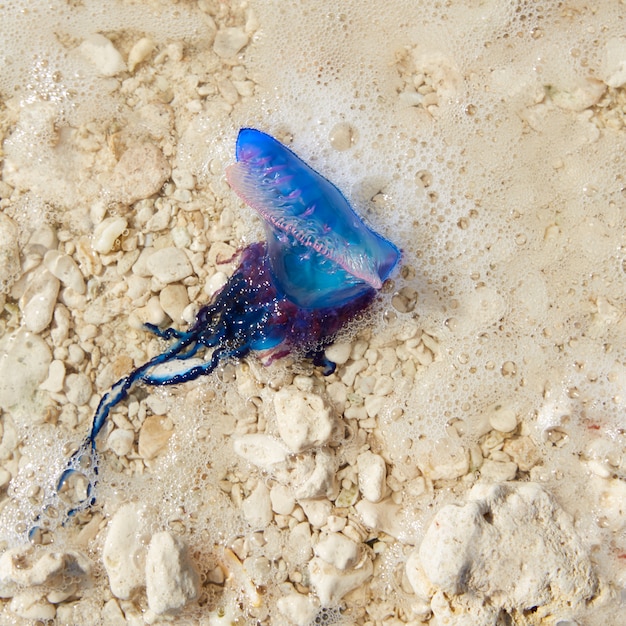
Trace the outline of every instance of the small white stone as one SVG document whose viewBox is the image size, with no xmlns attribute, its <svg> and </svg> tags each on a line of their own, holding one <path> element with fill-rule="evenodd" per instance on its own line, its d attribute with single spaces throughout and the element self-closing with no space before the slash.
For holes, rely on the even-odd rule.
<svg viewBox="0 0 626 626">
<path fill-rule="evenodd" d="M 41 389 L 54 393 L 58 393 L 62 391 L 63 388 L 65 375 L 66 371 L 64 362 L 60 360 L 55 360 L 50 363 L 47 379 L 40 385 Z"/>
<path fill-rule="evenodd" d="M 373 573 L 373 563 L 366 554 L 356 568 L 346 571 L 340 571 L 319 557 L 314 557 L 309 563 L 308 567 L 311 584 L 323 606 L 334 606 L 348 593 L 363 584 Z"/>
<path fill-rule="evenodd" d="M 47 377 L 52 357 L 49 347 L 39 336 L 20 328 L 16 333 L 3 337 L 0 341 L 0 408 L 7 410 L 16 405 L 27 403 L 35 393 L 39 384 Z"/>
<path fill-rule="evenodd" d="M 260 434 L 248 434 L 235 438 L 233 445 L 235 453 L 260 468 L 267 469 L 273 465 L 284 461 L 290 452 L 282 442 L 268 435 Z"/>
<path fill-rule="evenodd" d="M 145 561 L 147 540 L 146 533 L 149 526 L 145 506 L 133 503 L 125 505 L 119 509 L 110 522 L 102 554 L 103 563 L 109 579 L 111 591 L 117 598 L 128 599 L 133 592 L 145 584 Z"/>
<path fill-rule="evenodd" d="M 328 346 L 325 350 L 325 354 L 327 358 L 338 365 L 342 365 L 346 363 L 350 357 L 352 347 L 350 343 L 342 342 L 338 342 Z"/>
<path fill-rule="evenodd" d="M 105 255 L 110 252 L 118 239 L 127 228 L 127 222 L 125 218 L 119 216 L 106 218 L 96 226 L 94 233 L 92 246 L 95 251 Z"/>
<path fill-rule="evenodd" d="M 145 418 L 139 433 L 138 446 L 139 455 L 143 458 L 148 460 L 156 457 L 163 449 L 166 445 L 173 432 L 170 420 L 161 416 L 152 415 Z"/>
<path fill-rule="evenodd" d="M 153 535 L 150 542 L 146 559 L 146 590 L 149 608 L 156 614 L 171 613 L 177 612 L 189 602 L 197 597 L 199 586 L 199 577 L 189 558 L 187 549 L 183 541 L 167 532 L 160 532 Z"/>
<path fill-rule="evenodd" d="M 302 508 L 310 524 L 315 528 L 321 528 L 326 525 L 328 519 L 331 514 L 332 509 L 332 505 L 330 501 L 325 499 L 300 499 L 298 502 Z"/>
<path fill-rule="evenodd" d="M 189 300 L 187 290 L 184 285 L 176 284 L 169 284 L 159 293 L 159 300 L 162 310 L 176 323 L 180 323 L 182 319 L 183 310 L 189 305 Z"/>
<path fill-rule="evenodd" d="M 177 188 L 187 190 L 193 190 L 195 187 L 195 179 L 193 174 L 188 170 L 177 168 L 172 169 L 172 179 Z"/>
<path fill-rule="evenodd" d="M 368 527 L 382 531 L 399 540 L 406 543 L 413 543 L 415 539 L 413 535 L 414 529 L 408 524 L 402 514 L 401 507 L 389 499 L 376 503 L 370 502 L 367 500 L 361 500 L 354 506 L 360 516 L 363 524 Z"/>
<path fill-rule="evenodd" d="M 359 546 L 352 540 L 340 533 L 333 533 L 325 536 L 314 546 L 314 551 L 316 555 L 339 570 L 343 571 L 356 565 L 359 559 Z"/>
<path fill-rule="evenodd" d="M 207 280 L 204 287 L 204 291 L 207 295 L 207 296 L 211 297 L 221 290 L 223 286 L 227 283 L 228 279 L 227 275 L 223 272 L 216 272 Z"/>
<path fill-rule="evenodd" d="M 313 393 L 299 391 L 295 386 L 281 388 L 274 396 L 274 403 L 279 434 L 291 451 L 296 452 L 301 452 L 311 447 L 324 445 L 329 439 L 332 433 L 334 422 L 331 409 L 321 396 Z"/>
<path fill-rule="evenodd" d="M 60 280 L 63 285 L 72 289 L 81 295 L 85 293 L 85 282 L 82 273 L 73 258 L 66 254 L 62 254 L 56 250 L 49 250 L 44 257 L 44 265 L 54 276 Z"/>
<path fill-rule="evenodd" d="M 359 488 L 364 498 L 372 502 L 378 502 L 383 498 L 385 490 L 386 472 L 386 467 L 384 459 L 380 456 L 368 451 L 357 456 L 357 467 Z"/>
<path fill-rule="evenodd" d="M 54 619 L 56 612 L 56 607 L 46 600 L 45 596 L 47 592 L 41 589 L 25 589 L 16 594 L 12 599 L 9 605 L 10 610 L 17 615 L 25 619 L 34 620 L 43 620 L 45 621 Z"/>
<path fill-rule="evenodd" d="M 123 154 L 114 169 L 112 181 L 112 190 L 121 201 L 127 204 L 132 204 L 138 200 L 148 198 L 159 191 L 170 176 L 171 170 L 169 163 L 158 146 L 151 143 L 142 143 L 130 147 Z"/>
<path fill-rule="evenodd" d="M 118 457 L 126 457 L 132 450 L 134 438 L 134 432 L 126 429 L 117 428 L 111 432 L 107 439 L 107 444 L 109 449 L 113 450 Z"/>
<path fill-rule="evenodd" d="M 496 403 L 487 410 L 490 426 L 495 430 L 506 433 L 512 432 L 517 426 L 517 416 L 514 407 L 506 404 Z"/>
<path fill-rule="evenodd" d="M 50 325 L 56 304 L 60 286 L 60 281 L 42 266 L 32 273 L 27 282 L 26 288 L 19 302 L 23 315 L 24 326 L 35 333 L 40 333 Z"/>
<path fill-rule="evenodd" d="M 241 28 L 235 27 L 220 29 L 216 34 L 213 46 L 214 52 L 219 56 L 223 58 L 230 58 L 234 56 L 247 44 L 249 39 L 247 34 Z"/>
<path fill-rule="evenodd" d="M 134 72 L 135 67 L 149 56 L 155 47 L 154 41 L 148 37 L 143 37 L 134 44 L 129 53 L 128 60 L 128 69 L 130 72 Z"/>
<path fill-rule="evenodd" d="M 277 607 L 281 614 L 291 622 L 297 626 L 308 626 L 312 623 L 318 611 L 319 605 L 312 597 L 294 592 L 278 599 L 277 603 Z"/>
<path fill-rule="evenodd" d="M 249 524 L 254 528 L 264 528 L 270 523 L 273 517 L 272 510 L 272 505 L 268 488 L 260 481 L 252 492 L 243 502 L 242 507 L 244 515 Z"/>
<path fill-rule="evenodd" d="M 105 602 L 102 611 L 102 619 L 103 623 L 112 626 L 127 626 L 128 623 L 119 605 L 118 601 L 114 598 L 111 598 Z"/>
<path fill-rule="evenodd" d="M 290 515 L 295 507 L 295 501 L 289 489 L 282 485 L 278 484 L 271 487 L 270 494 L 272 509 L 275 513 L 282 515 Z"/>
<path fill-rule="evenodd" d="M 297 461 L 292 482 L 295 496 L 299 499 L 307 499 L 324 497 L 333 498 L 337 496 L 336 467 L 334 455 L 330 451 L 323 449 L 318 451 L 313 455 L 301 458 Z"/>
<path fill-rule="evenodd" d="M 183 250 L 173 247 L 168 247 L 155 251 L 147 260 L 147 267 L 151 274 L 161 282 L 167 284 L 181 281 L 193 274 L 193 270 L 192 265 Z"/>
<path fill-rule="evenodd" d="M 517 473 L 517 465 L 513 462 L 509 461 L 507 462 L 497 461 L 490 459 L 486 459 L 483 463 L 480 469 L 480 474 L 482 479 L 492 482 L 504 482 L 513 480 Z"/>
<path fill-rule="evenodd" d="M 131 315 L 140 321 L 138 328 L 142 328 L 144 324 L 148 323 L 159 326 L 167 320 L 166 315 L 161 306 L 159 296 L 154 296 L 149 299 L 145 305 L 134 310 Z"/>
<path fill-rule="evenodd" d="M 68 401 L 77 406 L 82 406 L 88 403 L 92 395 L 92 384 L 88 376 L 83 373 L 71 373 L 65 377 L 64 390 Z"/>
<path fill-rule="evenodd" d="M 113 76 L 126 70 L 126 66 L 121 55 L 116 49 L 110 40 L 98 33 L 94 33 L 86 38 L 80 45 L 79 49 L 82 55 L 94 65 L 102 76 Z"/>
</svg>

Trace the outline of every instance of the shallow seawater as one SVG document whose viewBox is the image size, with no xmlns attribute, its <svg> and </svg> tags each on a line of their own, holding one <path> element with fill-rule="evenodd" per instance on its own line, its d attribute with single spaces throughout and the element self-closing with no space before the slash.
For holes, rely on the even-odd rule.
<svg viewBox="0 0 626 626">
<path fill-rule="evenodd" d="M 314 2 L 52 2 L 38 7 L 16 0 L 0 7 L 0 168 L 0 438 L 0 622 L 100 623 L 420 624 L 606 624 L 620 621 L 626 580 L 626 421 L 626 263 L 624 230 L 626 153 L 624 8 L 615 3 L 483 2 Z M 59 495 L 54 487 L 69 458 L 88 434 L 96 404 L 114 382 L 165 348 L 165 342 L 144 330 L 144 322 L 185 329 L 235 269 L 237 250 L 264 237 L 261 223 L 228 186 L 224 171 L 233 162 L 236 136 L 242 126 L 271 133 L 337 186 L 368 225 L 402 249 L 402 260 L 368 312 L 344 330 L 326 354 L 339 365 L 329 377 L 297 354 L 266 366 L 256 357 L 225 364 L 210 376 L 173 388 L 134 388 L 100 433 L 96 503 L 64 524 L 64 513 L 85 495 L 86 483 L 78 478 Z M 27 541 L 35 519 L 42 529 Z"/>
</svg>

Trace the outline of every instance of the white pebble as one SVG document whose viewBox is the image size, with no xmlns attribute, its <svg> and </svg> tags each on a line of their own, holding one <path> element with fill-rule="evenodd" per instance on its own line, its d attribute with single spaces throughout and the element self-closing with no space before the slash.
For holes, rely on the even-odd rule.
<svg viewBox="0 0 626 626">
<path fill-rule="evenodd" d="M 48 346 L 39 336 L 20 328 L 16 333 L 3 337 L 0 341 L 0 408 L 7 410 L 16 405 L 28 403 L 36 391 L 39 384 L 47 377 L 52 359 L 52 355 Z"/>
<path fill-rule="evenodd" d="M 47 379 L 40 385 L 41 389 L 54 393 L 62 392 L 66 370 L 64 362 L 60 360 L 55 360 L 50 363 Z"/>
<path fill-rule="evenodd" d="M 193 273 L 193 269 L 189 260 L 183 250 L 173 247 L 168 247 L 155 251 L 147 260 L 147 268 L 153 276 L 163 283 L 167 284 L 180 281 L 188 277 Z"/>
<path fill-rule="evenodd" d="M 128 60 L 128 69 L 130 72 L 134 72 L 135 67 L 149 56 L 155 47 L 154 41 L 148 37 L 143 37 L 134 44 L 129 53 Z"/>
<path fill-rule="evenodd" d="M 325 355 L 329 360 L 338 365 L 342 365 L 346 363 L 350 357 L 352 347 L 350 343 L 343 343 L 339 342 L 328 346 L 325 350 Z"/>
<path fill-rule="evenodd" d="M 195 186 L 195 179 L 193 174 L 189 170 L 185 170 L 178 168 L 174 168 L 172 171 L 172 179 L 177 188 L 187 190 L 193 190 Z"/>
<path fill-rule="evenodd" d="M 94 233 L 92 246 L 95 251 L 102 254 L 106 254 L 110 252 L 118 239 L 127 227 L 127 222 L 125 218 L 119 216 L 106 218 L 96 226 Z"/>
<path fill-rule="evenodd" d="M 326 499 L 300 499 L 298 503 L 302 508 L 310 524 L 315 528 L 321 528 L 326 524 L 332 510 L 332 505 L 330 501 Z"/>
<path fill-rule="evenodd" d="M 56 614 L 56 607 L 45 599 L 46 590 L 33 588 L 22 590 L 13 597 L 9 605 L 10 611 L 25 619 L 34 620 L 53 620 Z"/>
<path fill-rule="evenodd" d="M 271 500 L 268 488 L 260 481 L 253 491 L 242 503 L 242 508 L 244 516 L 250 525 L 254 528 L 264 528 L 270 523 L 273 517 Z"/>
<path fill-rule="evenodd" d="M 254 465 L 261 468 L 266 469 L 277 463 L 284 461 L 290 452 L 282 442 L 268 435 L 260 434 L 247 434 L 239 437 L 234 440 L 233 446 L 235 453 Z"/>
<path fill-rule="evenodd" d="M 104 36 L 95 32 L 89 36 L 80 44 L 79 49 L 82 55 L 96 67 L 100 74 L 110 77 L 126 70 L 126 66 L 121 55 L 114 46 L 112 42 Z"/>
<path fill-rule="evenodd" d="M 169 163 L 158 146 L 151 143 L 144 143 L 133 145 L 124 152 L 114 169 L 113 176 L 111 183 L 113 191 L 121 201 L 127 204 L 132 204 L 138 200 L 148 198 L 159 191 L 170 176 L 171 170 Z"/>
<path fill-rule="evenodd" d="M 73 258 L 66 254 L 62 254 L 56 250 L 49 250 L 44 257 L 44 265 L 54 276 L 60 280 L 63 285 L 72 289 L 81 295 L 85 293 L 85 282 L 82 274 Z"/>
<path fill-rule="evenodd" d="M 25 327 L 35 333 L 40 333 L 50 325 L 56 304 L 60 286 L 60 281 L 44 268 L 40 267 L 29 277 L 25 291 L 19 301 L 20 308 L 23 314 L 23 320 Z"/>
<path fill-rule="evenodd" d="M 317 451 L 314 455 L 304 456 L 296 461 L 293 479 L 293 485 L 294 493 L 297 499 L 305 499 L 325 497 L 333 498 L 337 495 L 336 466 L 335 460 L 332 452 L 323 449 Z"/>
<path fill-rule="evenodd" d="M 110 522 L 103 550 L 103 563 L 109 579 L 111 591 L 117 598 L 128 599 L 133 592 L 145 584 L 145 560 L 147 540 L 146 534 L 148 526 L 148 521 L 145 507 L 134 503 L 125 505 L 119 509 Z"/>
<path fill-rule="evenodd" d="M 183 312 L 188 305 L 189 301 L 187 290 L 184 285 L 176 284 L 169 284 L 164 287 L 159 294 L 159 299 L 160 305 L 163 310 L 170 318 L 174 322 L 179 324 L 182 320 L 182 316 Z"/>
<path fill-rule="evenodd" d="M 359 546 L 352 540 L 340 533 L 332 533 L 322 538 L 314 547 L 314 551 L 316 555 L 339 570 L 343 571 L 356 565 L 359 559 Z"/>
<path fill-rule="evenodd" d="M 516 476 L 518 467 L 514 462 L 510 461 L 503 462 L 490 459 L 485 459 L 480 468 L 481 479 L 492 482 L 504 482 L 513 480 Z"/>
<path fill-rule="evenodd" d="M 334 421 L 331 409 L 321 396 L 313 393 L 300 391 L 294 386 L 281 388 L 274 396 L 274 402 L 277 424 L 280 436 L 292 452 L 301 452 L 311 447 L 324 445 L 329 439 L 333 429 Z"/>
<path fill-rule="evenodd" d="M 290 515 L 295 507 L 295 501 L 289 489 L 282 485 L 278 484 L 271 487 L 270 494 L 272 509 L 275 513 L 282 515 Z"/>
<path fill-rule="evenodd" d="M 199 577 L 189 558 L 188 551 L 183 541 L 167 532 L 160 532 L 153 535 L 149 544 L 146 562 L 146 593 L 150 610 L 157 614 L 174 613 L 178 611 L 197 596 L 199 587 Z"/>
<path fill-rule="evenodd" d="M 373 572 L 372 562 L 366 555 L 360 564 L 355 568 L 348 571 L 340 571 L 319 557 L 314 557 L 309 563 L 308 567 L 311 584 L 323 606 L 332 606 L 337 604 L 346 594 L 360 586 L 370 577 Z"/>
<path fill-rule="evenodd" d="M 384 496 L 386 476 L 386 467 L 384 459 L 380 456 L 368 451 L 357 456 L 358 485 L 363 497 L 371 502 L 379 502 Z"/>
<path fill-rule="evenodd" d="M 214 52 L 219 56 L 223 58 L 229 58 L 235 56 L 248 42 L 248 36 L 241 28 L 233 27 L 220 29 L 216 34 L 213 46 Z"/>
<path fill-rule="evenodd" d="M 517 427 L 517 418 L 515 409 L 512 406 L 500 403 L 497 403 L 488 408 L 489 422 L 491 427 L 495 430 L 506 433 L 511 432 Z"/>
<path fill-rule="evenodd" d="M 108 448 L 112 450 L 118 457 L 125 457 L 131 452 L 134 439 L 134 432 L 126 429 L 117 428 L 111 432 L 107 439 Z"/>
<path fill-rule="evenodd" d="M 173 432 L 171 423 L 168 419 L 161 416 L 151 415 L 144 420 L 139 433 L 138 446 L 139 455 L 144 459 L 153 459 L 161 452 L 166 445 Z"/>
<path fill-rule="evenodd" d="M 206 296 L 212 297 L 227 283 L 228 279 L 227 275 L 223 272 L 216 272 L 207 280 L 204 287 L 204 292 L 208 295 Z"/>
<path fill-rule="evenodd" d="M 88 403 L 92 394 L 92 384 L 88 376 L 83 373 L 70 373 L 65 379 L 64 390 L 68 401 L 76 406 L 82 406 Z"/>
<path fill-rule="evenodd" d="M 319 607 L 315 599 L 310 596 L 301 594 L 294 592 L 278 599 L 277 603 L 277 607 L 280 613 L 296 626 L 308 626 L 313 623 Z"/>
</svg>

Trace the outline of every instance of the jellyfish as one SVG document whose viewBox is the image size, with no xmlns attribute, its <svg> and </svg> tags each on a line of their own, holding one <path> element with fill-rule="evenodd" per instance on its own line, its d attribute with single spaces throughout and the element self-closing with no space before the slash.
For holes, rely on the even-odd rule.
<svg viewBox="0 0 626 626">
<path fill-rule="evenodd" d="M 71 458 L 57 483 L 58 493 L 70 477 L 96 456 L 96 440 L 112 409 L 125 399 L 135 385 L 176 385 L 210 374 L 222 362 L 242 359 L 252 352 L 260 353 L 267 363 L 294 352 L 302 353 L 330 375 L 336 366 L 324 356 L 324 349 L 344 325 L 369 306 L 400 258 L 400 252 L 395 245 L 365 225 L 336 186 L 311 168 L 294 153 L 271 136 L 250 127 L 239 131 L 236 146 L 236 162 L 227 168 L 226 177 L 233 190 L 263 218 L 267 241 L 250 244 L 240 252 L 238 265 L 232 276 L 211 302 L 200 309 L 189 330 L 162 329 L 148 323 L 146 328 L 161 338 L 174 341 L 167 349 L 116 382 L 100 400 L 88 436 Z M 90 480 L 85 501 L 69 512 L 68 516 L 93 504 L 94 480 Z M 97 466 L 91 470 L 97 475 Z"/>
</svg>

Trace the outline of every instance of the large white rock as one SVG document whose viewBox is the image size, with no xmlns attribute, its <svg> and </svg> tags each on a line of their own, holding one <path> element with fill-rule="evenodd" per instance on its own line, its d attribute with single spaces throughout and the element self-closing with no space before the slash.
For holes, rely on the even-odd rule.
<svg viewBox="0 0 626 626">
<path fill-rule="evenodd" d="M 453 613 L 458 620 L 481 615 L 476 624 L 495 624 L 500 611 L 521 613 L 532 610 L 537 619 L 585 602 L 596 594 L 598 583 L 589 558 L 575 533 L 571 519 L 539 485 L 532 483 L 504 483 L 497 485 L 478 484 L 471 490 L 468 503 L 463 506 L 449 505 L 442 508 L 433 519 L 419 548 L 410 557 L 407 564 L 407 576 L 416 593 L 431 604 L 432 611 L 443 622 Z"/>
<path fill-rule="evenodd" d="M 280 436 L 292 452 L 301 452 L 311 447 L 324 445 L 331 436 L 334 422 L 330 406 L 326 403 L 322 397 L 314 393 L 300 390 L 293 386 L 281 388 L 274 396 L 274 402 L 277 424 Z"/>
<path fill-rule="evenodd" d="M 147 528 L 149 527 L 145 505 L 131 503 L 125 505 L 119 509 L 110 522 L 103 550 L 103 563 L 108 576 L 111 590 L 116 597 L 127 600 L 133 592 L 145 584 L 145 571 L 146 547 L 148 543 Z"/>
<path fill-rule="evenodd" d="M 153 535 L 149 545 L 146 561 L 146 590 L 149 607 L 154 613 L 159 614 L 175 612 L 197 597 L 199 585 L 199 577 L 189 558 L 187 549 L 183 541 L 167 532 L 160 532 Z"/>
</svg>

